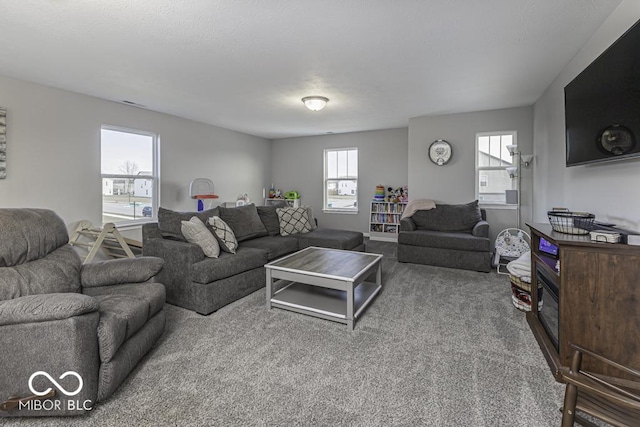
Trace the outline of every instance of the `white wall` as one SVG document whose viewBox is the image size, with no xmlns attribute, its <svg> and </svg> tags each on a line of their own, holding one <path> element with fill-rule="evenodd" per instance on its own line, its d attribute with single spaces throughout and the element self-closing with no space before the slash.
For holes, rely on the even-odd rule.
<svg viewBox="0 0 640 427">
<path fill-rule="evenodd" d="M 534 164 L 534 207 L 534 221 L 539 222 L 547 222 L 547 212 L 550 208 L 560 206 L 577 211 L 586 211 L 596 214 L 596 219 L 606 222 L 613 222 L 624 228 L 640 231 L 640 159 L 593 165 L 577 166 L 566 168 L 565 157 L 564 87 L 615 41 L 640 18 L 640 2 L 636 0 L 624 0 L 606 20 L 594 35 L 568 64 L 540 98 L 534 105 L 534 152 L 537 160 Z"/>
<path fill-rule="evenodd" d="M 270 142 L 265 139 L 171 116 L 53 88 L 29 83 L 0 76 L 0 103 L 7 111 L 7 178 L 0 181 L 0 207 L 41 207 L 54 209 L 68 225 L 85 218 L 98 226 L 101 222 L 100 133 L 101 125 L 106 124 L 155 132 L 160 135 L 161 189 L 161 206 L 178 210 L 196 210 L 196 202 L 189 198 L 188 189 L 191 180 L 200 177 L 212 179 L 221 201 L 235 201 L 238 194 L 247 192 L 252 199 L 260 200 L 263 186 L 270 178 Z"/>
<path fill-rule="evenodd" d="M 383 130 L 330 135 L 282 139 L 272 141 L 272 180 L 276 187 L 285 191 L 296 190 L 301 193 L 302 203 L 313 208 L 314 213 L 321 227 L 346 229 L 368 233 L 370 202 L 373 198 L 376 185 L 380 184 L 396 188 L 407 184 L 407 128 Z M 359 168 L 358 175 L 358 197 L 359 211 L 358 215 L 338 214 L 322 214 L 323 198 L 323 150 L 329 148 L 357 147 Z M 413 190 L 409 185 L 409 195 Z M 271 182 L 266 184 L 267 189 Z"/>
<path fill-rule="evenodd" d="M 480 132 L 505 131 L 516 131 L 519 150 L 524 154 L 533 154 L 533 107 L 515 108 L 444 115 L 415 117 L 409 120 L 408 178 L 410 191 L 410 199 L 432 199 L 438 203 L 452 204 L 467 203 L 475 200 L 475 154 L 476 134 Z M 497 233 L 505 228 L 517 226 L 516 210 L 510 207 L 487 208 L 487 219 L 490 224 L 490 235 L 493 242 Z M 525 228 L 525 222 L 531 219 L 532 182 L 532 168 L 522 168 L 521 195 L 521 228 Z M 437 166 L 429 160 L 428 149 L 431 143 L 438 139 L 447 140 L 452 146 L 453 155 L 450 161 L 444 166 Z"/>
</svg>

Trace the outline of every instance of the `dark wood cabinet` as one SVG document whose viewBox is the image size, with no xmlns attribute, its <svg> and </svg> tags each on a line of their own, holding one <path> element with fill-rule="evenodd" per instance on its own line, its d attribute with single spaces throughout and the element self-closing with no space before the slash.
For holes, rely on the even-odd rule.
<svg viewBox="0 0 640 427">
<path fill-rule="evenodd" d="M 572 353 L 568 343 L 573 343 L 601 354 L 609 359 L 631 368 L 640 369 L 640 246 L 591 242 L 589 235 L 572 235 L 554 232 L 549 224 L 528 224 L 532 238 L 532 283 L 543 283 L 542 307 L 538 307 L 538 286 L 532 286 L 532 311 L 527 314 L 527 320 L 555 377 L 559 380 L 559 366 L 569 366 Z M 615 374 L 605 365 L 592 360 L 586 362 L 585 369 L 607 375 Z M 558 247 L 557 258 L 539 250 L 541 238 Z M 548 288 L 558 290 L 557 307 Z M 556 310 L 557 319 L 552 318 Z"/>
</svg>

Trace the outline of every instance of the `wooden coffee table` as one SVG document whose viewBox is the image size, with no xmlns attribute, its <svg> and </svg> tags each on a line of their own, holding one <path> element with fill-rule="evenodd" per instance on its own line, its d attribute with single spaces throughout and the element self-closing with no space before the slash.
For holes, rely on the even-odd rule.
<svg viewBox="0 0 640 427">
<path fill-rule="evenodd" d="M 381 277 L 381 260 L 384 256 L 377 254 L 313 247 L 309 247 L 265 265 L 266 277 L 267 305 L 268 309 L 275 307 L 346 324 L 351 331 L 354 327 L 354 322 L 382 288 Z M 375 283 L 365 281 L 374 271 L 376 276 Z"/>
</svg>

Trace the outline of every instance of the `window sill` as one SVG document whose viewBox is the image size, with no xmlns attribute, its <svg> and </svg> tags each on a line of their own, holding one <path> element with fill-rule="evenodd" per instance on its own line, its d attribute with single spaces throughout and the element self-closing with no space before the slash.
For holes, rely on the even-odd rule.
<svg viewBox="0 0 640 427">
<path fill-rule="evenodd" d="M 338 214 L 355 215 L 359 213 L 359 211 L 357 210 L 349 210 L 329 209 L 323 209 L 322 212 L 326 214 Z"/>
<path fill-rule="evenodd" d="M 517 209 L 517 205 L 507 204 L 479 204 L 480 209 L 491 210 L 515 210 Z"/>
</svg>

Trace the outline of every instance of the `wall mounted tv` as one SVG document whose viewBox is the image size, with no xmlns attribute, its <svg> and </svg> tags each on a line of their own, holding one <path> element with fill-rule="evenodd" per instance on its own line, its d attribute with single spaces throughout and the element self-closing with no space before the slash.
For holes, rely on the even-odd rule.
<svg viewBox="0 0 640 427">
<path fill-rule="evenodd" d="M 640 20 L 565 87 L 566 159 L 567 166 L 640 157 L 640 80 Z"/>
</svg>

